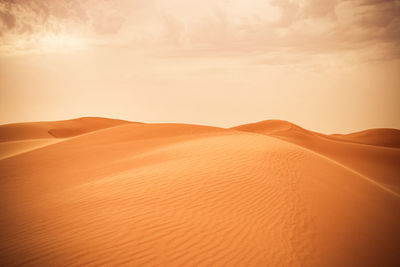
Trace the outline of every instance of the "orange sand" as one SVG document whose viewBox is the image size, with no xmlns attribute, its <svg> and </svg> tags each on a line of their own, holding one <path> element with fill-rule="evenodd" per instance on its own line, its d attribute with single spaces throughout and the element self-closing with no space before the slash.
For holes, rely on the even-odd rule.
<svg viewBox="0 0 400 267">
<path fill-rule="evenodd" d="M 83 118 L 71 121 L 12 124 L 0 126 L 1 237 L 0 250 L 0 265 L 61 266 L 103 265 L 150 266 L 400 266 L 399 246 L 400 242 L 400 131 L 391 129 L 377 129 L 346 135 L 325 135 L 313 132 L 284 121 L 268 121 L 226 129 L 213 127 L 179 124 L 143 124 L 100 118 Z"/>
</svg>

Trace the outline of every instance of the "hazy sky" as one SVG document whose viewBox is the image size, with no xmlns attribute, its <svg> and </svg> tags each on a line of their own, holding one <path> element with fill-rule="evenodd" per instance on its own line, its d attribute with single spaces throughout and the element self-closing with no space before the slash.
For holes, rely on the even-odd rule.
<svg viewBox="0 0 400 267">
<path fill-rule="evenodd" d="M 100 116 L 147 122 L 180 122 L 221 126 L 225 127 L 267 119 L 279 119 L 288 120 L 310 129 L 328 133 L 345 132 L 378 127 L 400 128 L 400 0 L 123 0 L 0 0 L 0 123 L 28 121 L 68 119 L 83 116 Z"/>
</svg>

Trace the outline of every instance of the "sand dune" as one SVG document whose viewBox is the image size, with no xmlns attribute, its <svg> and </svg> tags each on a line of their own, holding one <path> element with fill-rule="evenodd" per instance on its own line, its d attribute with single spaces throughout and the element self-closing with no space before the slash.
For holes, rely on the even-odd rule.
<svg viewBox="0 0 400 267">
<path fill-rule="evenodd" d="M 0 125 L 0 159 L 2 159 L 22 153 L 51 144 L 61 141 L 60 139 L 70 138 L 76 136 L 103 129 L 125 124 L 132 124 L 132 122 L 112 119 L 91 117 L 84 117 L 76 119 L 61 121 L 39 122 L 21 123 Z"/>
<path fill-rule="evenodd" d="M 0 142 L 13 141 L 31 139 L 54 138 L 66 138 L 90 132 L 119 125 L 131 123 L 127 121 L 103 118 L 89 117 L 85 117 L 76 119 L 61 121 L 37 122 L 21 123 L 0 125 Z"/>
<path fill-rule="evenodd" d="M 286 121 L 271 120 L 239 126 L 232 129 L 243 131 L 259 133 L 281 139 L 314 151 L 348 167 L 355 171 L 372 179 L 390 188 L 395 191 L 400 192 L 400 182 L 399 178 L 400 170 L 400 152 L 397 141 L 400 137 L 400 131 L 393 129 L 374 129 L 347 135 L 326 135 L 307 130 Z"/>
<path fill-rule="evenodd" d="M 327 136 L 307 130 L 287 122 L 272 121 L 226 129 L 204 126 L 177 124 L 138 124 L 122 123 L 89 131 L 93 126 L 79 126 L 73 121 L 64 123 L 54 136 L 65 138 L 25 151 L 20 151 L 0 160 L 1 226 L 0 265 L 57 266 L 61 265 L 192 266 L 399 266 L 400 219 L 399 168 L 399 149 L 375 131 L 373 140 L 360 137 Z M 19 125 L 18 131 L 0 130 L 1 141 L 6 142 L 46 138 L 49 128 L 47 123 Z"/>
<path fill-rule="evenodd" d="M 4 159 L 5 158 L 10 157 L 36 149 L 51 144 L 61 141 L 54 138 L 41 138 L 39 139 L 33 139 L 14 141 L 4 142 L 0 142 L 0 159 Z"/>
<path fill-rule="evenodd" d="M 394 129 L 372 129 L 343 135 L 341 134 L 335 134 L 330 137 L 335 137 L 339 140 L 352 142 L 357 143 L 374 145 L 378 146 L 382 146 L 400 148 L 400 130 Z"/>
</svg>

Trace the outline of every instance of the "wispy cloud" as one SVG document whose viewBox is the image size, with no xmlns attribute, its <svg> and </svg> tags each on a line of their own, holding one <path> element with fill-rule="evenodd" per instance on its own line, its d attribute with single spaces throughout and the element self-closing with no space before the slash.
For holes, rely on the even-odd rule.
<svg viewBox="0 0 400 267">
<path fill-rule="evenodd" d="M 87 45 L 125 46 L 139 48 L 151 48 L 155 54 L 162 56 L 192 56 L 252 56 L 274 58 L 273 62 L 278 63 L 281 54 L 283 64 L 287 64 L 289 55 L 293 55 L 293 61 L 307 60 L 307 56 L 326 54 L 339 55 L 359 55 L 360 60 L 382 60 L 399 57 L 400 29 L 400 0 L 328 0 L 324 1 L 312 0 L 269 0 L 246 0 L 163 1 L 159 0 L 141 1 L 118 0 L 114 1 L 74 0 L 47 1 L 35 0 L 2 0 L 0 4 L 0 44 L 2 52 L 31 51 L 43 44 L 43 39 L 56 39 L 63 35 L 64 40 L 77 39 L 84 40 Z M 266 63 L 272 60 L 259 60 Z"/>
</svg>

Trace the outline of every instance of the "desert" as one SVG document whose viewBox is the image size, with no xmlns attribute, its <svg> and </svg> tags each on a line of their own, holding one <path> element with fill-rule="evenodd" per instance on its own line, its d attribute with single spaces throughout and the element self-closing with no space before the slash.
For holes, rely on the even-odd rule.
<svg viewBox="0 0 400 267">
<path fill-rule="evenodd" d="M 1 235 L 0 262 L 2 266 L 203 266 L 399 266 L 400 222 L 400 129 L 373 129 L 355 133 L 327 135 L 305 129 L 286 121 L 270 120 L 227 128 L 174 123 L 142 123 L 96 117 L 86 117 L 62 121 L 5 124 L 0 126 Z"/>
<path fill-rule="evenodd" d="M 0 0 L 0 266 L 47 266 L 210 267 L 400 267 L 400 0 L 60 0 Z"/>
</svg>

